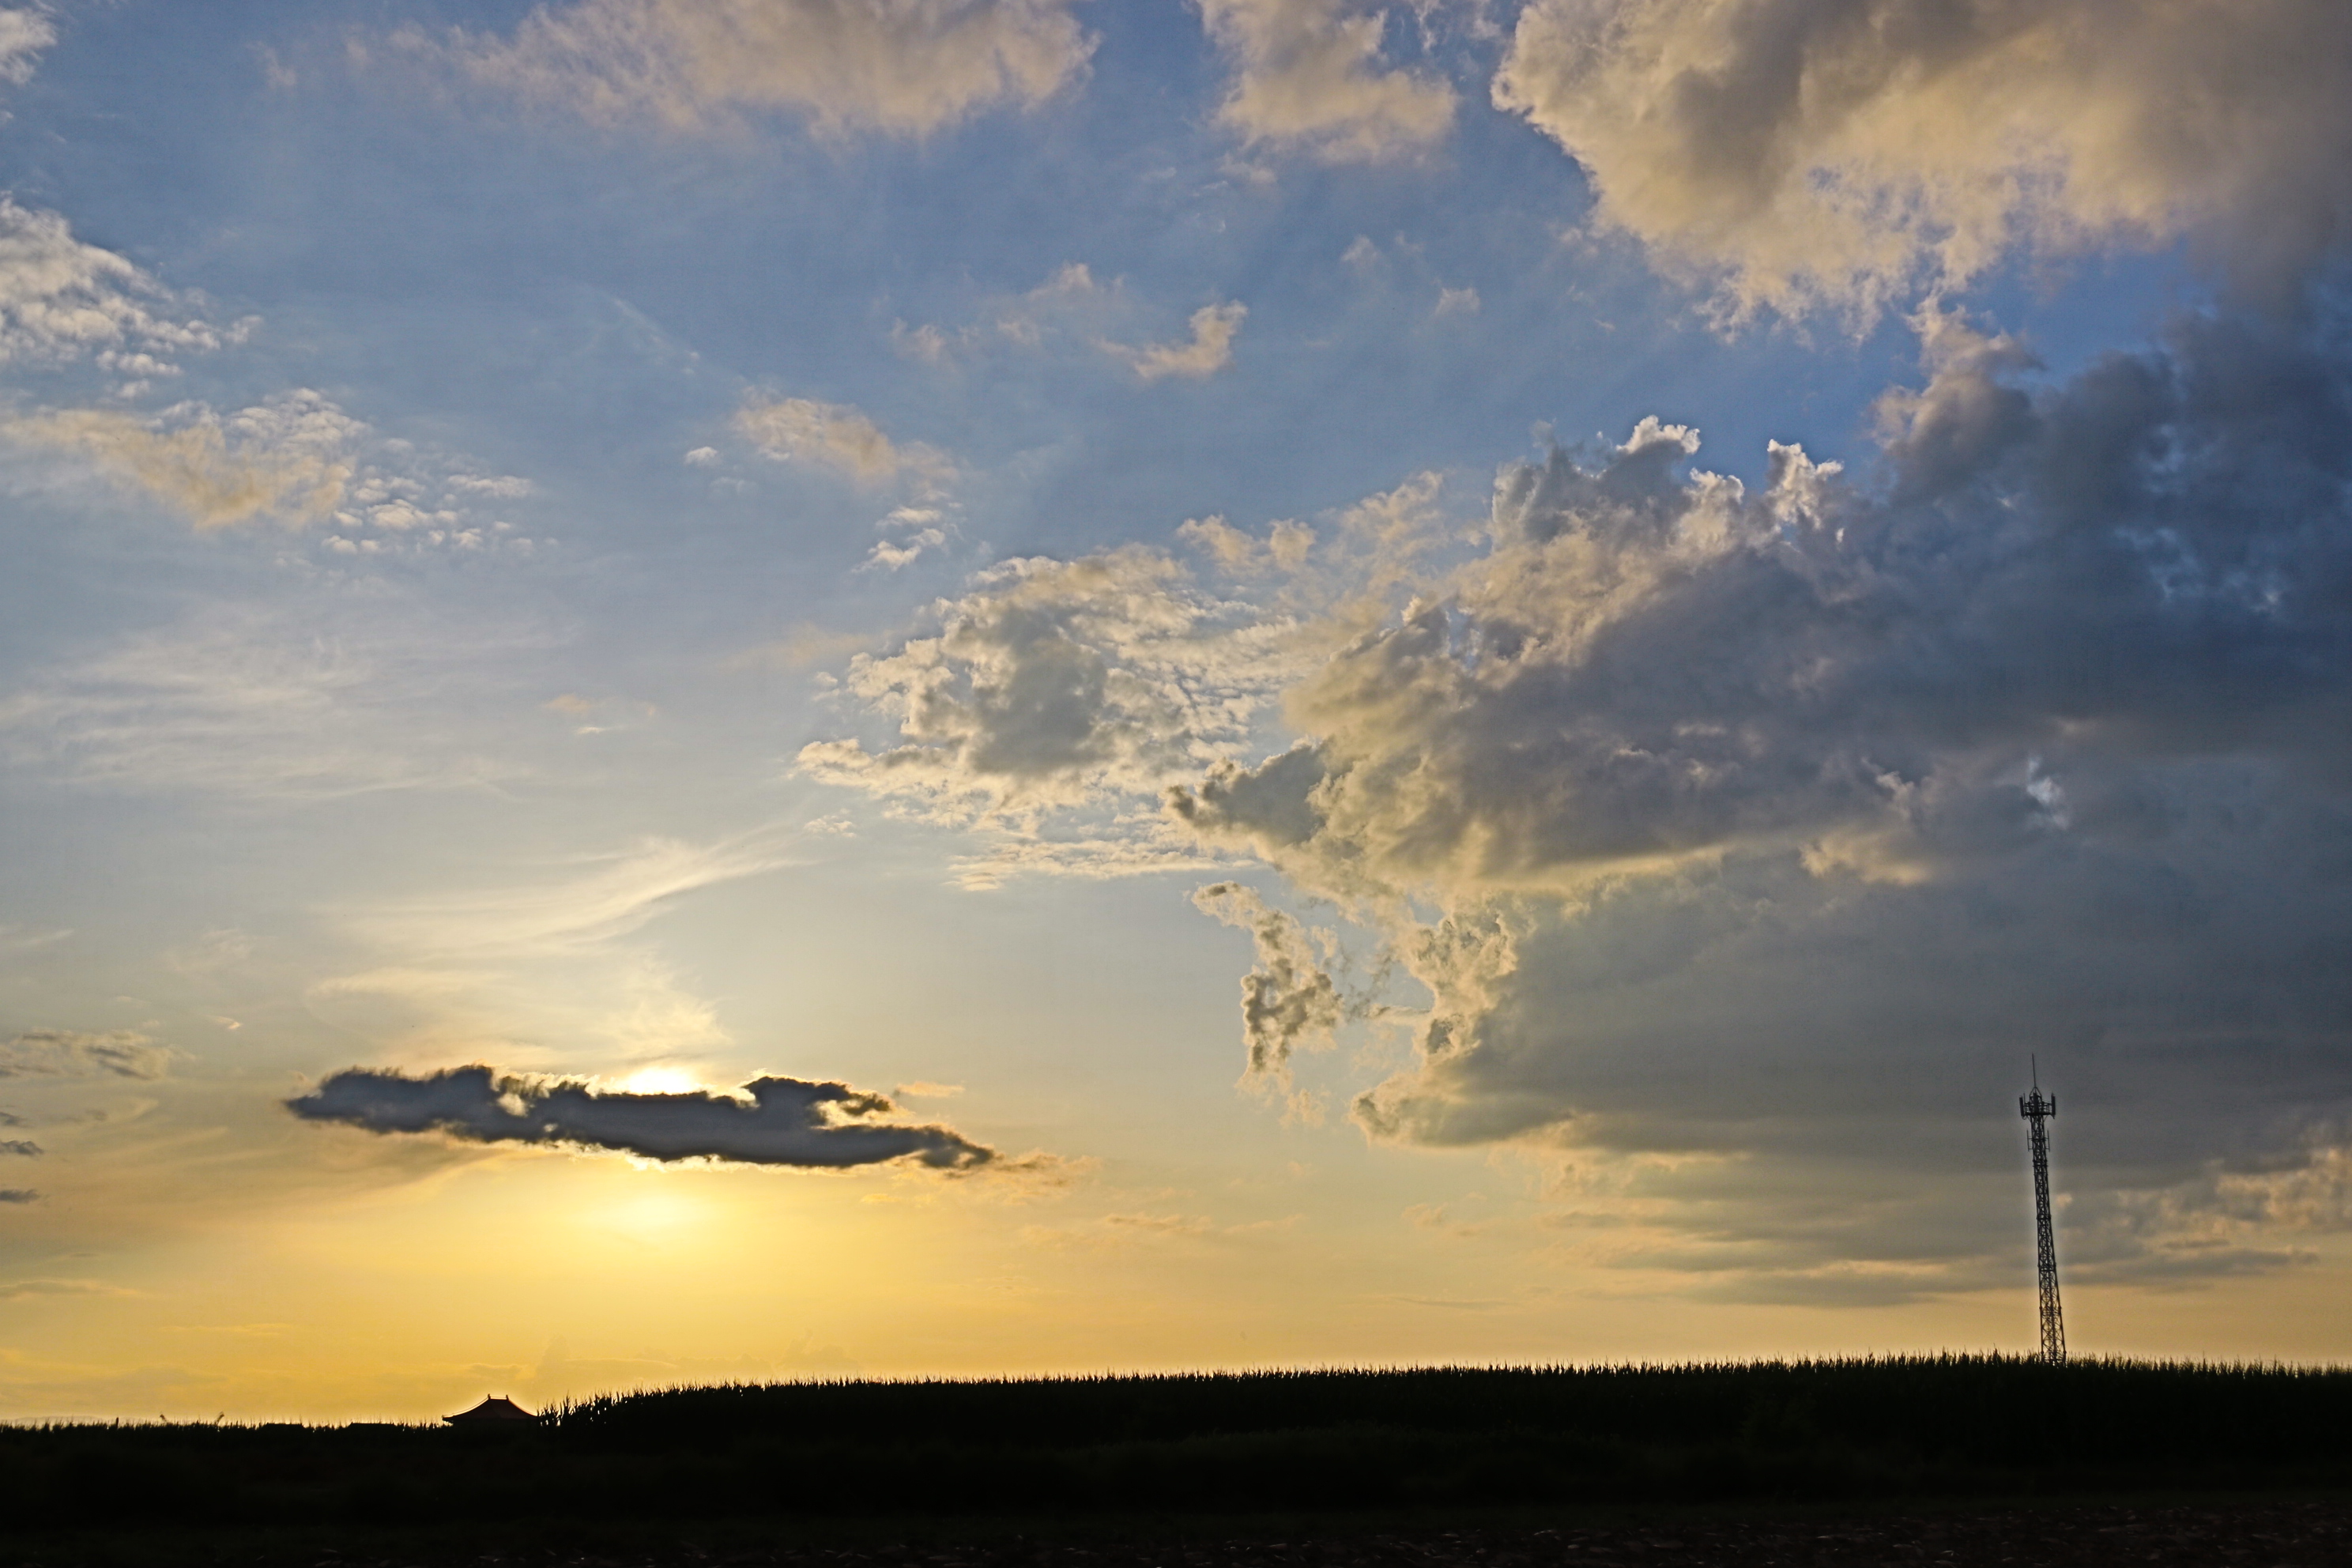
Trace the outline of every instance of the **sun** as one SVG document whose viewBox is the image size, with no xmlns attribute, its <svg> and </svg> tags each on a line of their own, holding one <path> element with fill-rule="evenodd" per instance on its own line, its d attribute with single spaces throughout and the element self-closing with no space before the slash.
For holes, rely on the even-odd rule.
<svg viewBox="0 0 2352 1568">
<path fill-rule="evenodd" d="M 620 1087 L 624 1091 L 638 1094 L 678 1094 L 693 1092 L 704 1087 L 695 1075 L 684 1068 L 667 1066 L 649 1066 L 637 1070 L 621 1081 Z"/>
</svg>

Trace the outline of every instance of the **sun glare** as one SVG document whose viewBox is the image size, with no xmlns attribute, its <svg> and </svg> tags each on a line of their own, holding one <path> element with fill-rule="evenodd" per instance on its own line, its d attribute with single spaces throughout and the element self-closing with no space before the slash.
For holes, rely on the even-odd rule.
<svg viewBox="0 0 2352 1568">
<path fill-rule="evenodd" d="M 693 1074 L 679 1067 L 654 1066 L 638 1069 L 621 1082 L 621 1088 L 627 1092 L 642 1094 L 670 1094 L 689 1093 L 704 1087 Z"/>
</svg>

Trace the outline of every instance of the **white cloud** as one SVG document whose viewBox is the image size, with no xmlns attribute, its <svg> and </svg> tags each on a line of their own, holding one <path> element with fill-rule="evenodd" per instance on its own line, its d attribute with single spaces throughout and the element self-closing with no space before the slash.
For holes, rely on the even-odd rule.
<svg viewBox="0 0 2352 1568">
<path fill-rule="evenodd" d="M 34 9 L 0 9 L 0 79 L 19 85 L 30 79 L 40 54 L 57 41 L 56 28 L 44 12 Z"/>
<path fill-rule="evenodd" d="M 847 692 L 896 721 L 904 743 L 877 752 L 853 740 L 814 742 L 800 752 L 800 769 L 811 776 L 898 799 L 913 808 L 956 821 L 1152 792 L 1244 741 L 1289 666 L 1281 625 L 1264 623 L 1256 611 L 1202 595 L 1178 563 L 1157 552 L 1132 547 L 1073 562 L 1013 560 L 982 575 L 966 596 L 933 606 L 937 635 L 909 638 L 886 656 L 858 655 L 844 678 Z"/>
<path fill-rule="evenodd" d="M 593 858 L 543 880 L 451 896 L 381 906 L 346 917 L 351 931 L 405 964 L 576 955 L 636 931 L 670 904 L 691 892 L 791 864 L 789 837 L 763 832 L 707 845 L 656 838 Z"/>
<path fill-rule="evenodd" d="M 748 402 L 733 416 L 733 427 L 764 455 L 773 459 L 830 468 L 864 484 L 888 483 L 905 473 L 933 483 L 946 479 L 951 466 L 941 453 L 919 443 L 897 444 L 868 416 L 856 407 L 797 397 Z"/>
<path fill-rule="evenodd" d="M 456 459 L 383 437 L 316 391 L 299 389 L 226 415 L 193 401 L 144 418 L 111 409 L 72 408 L 42 410 L 0 425 L 0 433 L 22 447 L 70 453 L 106 479 L 143 490 L 206 532 L 259 521 L 292 526 L 331 524 L 323 547 L 341 555 L 415 553 L 425 551 L 529 552 L 538 542 L 479 514 L 484 506 L 528 499 L 535 488 L 522 477 L 476 473 Z"/>
<path fill-rule="evenodd" d="M 458 34 L 453 47 L 468 70 L 484 81 L 570 107 L 602 121 L 649 116 L 678 129 L 695 129 L 747 110 L 781 110 L 802 115 L 826 132 L 869 131 L 919 136 L 936 132 L 985 108 L 1039 105 L 1082 75 L 1094 46 L 1064 0 L 573 0 L 536 7 L 506 40 Z"/>
<path fill-rule="evenodd" d="M 2352 207 L 2352 12 L 2332 0 L 2201 0 L 2120 7 L 2095 0 L 1948 6 L 1940 0 L 1536 0 L 1522 12 L 1493 93 L 1576 156 L 1593 181 L 1601 221 L 1638 237 L 1664 264 L 1719 283 L 1727 314 L 1832 307 L 1863 322 L 1916 287 L 1950 288 L 1979 276 L 2015 244 L 2052 253 L 2110 244 L 2163 245 L 2186 233 L 2253 280 L 2291 273 L 2343 236 Z"/>
<path fill-rule="evenodd" d="M 127 258 L 75 238 L 66 219 L 57 213 L 24 207 L 0 194 L 0 363 L 58 363 L 97 358 L 102 366 L 140 381 L 177 373 L 168 355 L 213 350 L 242 334 L 243 327 L 221 329 L 196 318 L 175 319 L 182 303 Z M 0 76 L 12 65 L 25 67 L 26 56 L 5 51 L 26 36 L 22 25 L 0 20 Z M 0 12 L 0 18 L 24 16 L 22 12 Z"/>
<path fill-rule="evenodd" d="M 199 405 L 176 410 L 161 419 L 143 419 L 110 410 L 84 408 L 47 412 L 10 422 L 5 432 L 18 443 L 65 449 L 84 457 L 102 473 L 134 484 L 190 519 L 202 531 L 264 519 L 296 524 L 321 521 L 340 508 L 353 470 L 347 448 L 359 426 L 316 395 L 298 393 L 292 401 L 247 409 L 226 419 Z"/>
<path fill-rule="evenodd" d="M 1234 301 L 1202 307 L 1192 313 L 1190 323 L 1192 335 L 1188 342 L 1133 347 L 1107 342 L 1100 344 L 1104 351 L 1129 364 L 1140 379 L 1148 382 L 1175 376 L 1202 380 L 1231 364 L 1233 342 L 1248 313 L 1246 306 Z"/>
<path fill-rule="evenodd" d="M 1202 12 L 1206 28 L 1234 65 L 1234 80 L 1220 111 L 1221 121 L 1248 141 L 1298 147 L 1329 161 L 1377 161 L 1421 153 L 1443 141 L 1452 129 L 1455 91 L 1441 76 L 1382 66 L 1381 48 L 1387 14 L 1378 10 L 1353 11 L 1339 0 L 1202 0 Z"/>
</svg>

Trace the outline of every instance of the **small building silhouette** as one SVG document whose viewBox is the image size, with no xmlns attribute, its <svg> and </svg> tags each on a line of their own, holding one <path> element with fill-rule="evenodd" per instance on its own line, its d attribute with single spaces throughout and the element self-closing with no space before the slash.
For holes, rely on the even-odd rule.
<svg viewBox="0 0 2352 1568">
<path fill-rule="evenodd" d="M 446 1423 L 469 1426 L 479 1425 L 489 1426 L 534 1423 L 538 1417 L 503 1396 L 491 1396 L 471 1409 L 444 1417 Z"/>
</svg>

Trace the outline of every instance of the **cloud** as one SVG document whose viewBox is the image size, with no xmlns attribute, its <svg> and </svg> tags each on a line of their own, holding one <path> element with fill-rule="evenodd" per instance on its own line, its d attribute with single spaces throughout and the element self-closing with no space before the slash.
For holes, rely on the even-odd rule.
<svg viewBox="0 0 2352 1568">
<path fill-rule="evenodd" d="M 0 1204 L 29 1204 L 40 1200 L 41 1194 L 37 1190 L 26 1189 L 0 1188 Z"/>
<path fill-rule="evenodd" d="M 28 1140 L 0 1140 L 0 1156 L 40 1157 L 44 1152 L 38 1144 Z"/>
<path fill-rule="evenodd" d="M 30 79 L 40 54 L 57 42 L 56 29 L 45 13 L 37 9 L 0 9 L 0 79 L 20 85 Z"/>
<path fill-rule="evenodd" d="M 2277 1253 L 2247 1242 L 2284 1224 L 2341 1226 L 2346 1182 L 2330 1121 L 2352 1111 L 2352 1065 L 2336 1037 L 2352 981 L 2304 957 L 2352 941 L 2352 821 L 2342 796 L 2352 647 L 2352 378 L 2329 337 L 2219 315 L 2184 318 L 2162 344 L 2041 384 L 2021 343 L 1926 315 L 1927 382 L 1885 398 L 1882 458 L 1867 481 L 1777 446 L 1760 489 L 1692 467 L 1696 434 L 1651 419 L 1618 447 L 1510 466 L 1496 480 L 1487 553 L 1433 578 L 1286 694 L 1286 713 L 1311 739 L 1252 768 L 1226 763 L 1171 794 L 1171 809 L 1212 845 L 1254 853 L 1371 923 L 1431 998 L 1412 1067 L 1359 1097 L 1355 1115 L 1378 1138 L 1440 1146 L 1516 1142 L 1628 1172 L 1606 1201 L 1646 1229 L 1594 1243 L 1615 1266 L 1730 1277 L 1796 1268 L 1770 1289 L 1843 1300 L 1971 1287 L 1973 1260 L 2005 1247 L 2017 1152 L 1997 1096 L 2029 1046 L 2070 1074 L 2068 1247 L 2112 1248 L 2115 1264 L 2187 1277 L 2202 1218 L 2231 1215 L 2237 1268 Z M 1822 1200 L 1849 1183 L 1867 1161 L 1874 1200 Z M 2228 1169 L 2280 1182 L 2275 1205 Z"/>
<path fill-rule="evenodd" d="M 1241 982 L 1244 1034 L 1248 1054 L 1248 1077 L 1286 1083 L 1293 1050 L 1329 1046 L 1344 1012 L 1333 978 L 1318 963 L 1305 929 L 1295 918 L 1268 907 L 1255 890 L 1232 881 L 1200 888 L 1192 898 L 1196 907 L 1227 925 L 1251 932 L 1257 963 Z"/>
<path fill-rule="evenodd" d="M 801 772 L 824 782 L 860 789 L 948 821 L 1153 792 L 1241 742 L 1288 670 L 1282 629 L 1249 606 L 1215 599 L 1197 589 L 1181 565 L 1155 552 L 1131 547 L 1075 561 L 1014 560 L 982 574 L 966 595 L 933 605 L 937 634 L 908 638 L 887 654 L 859 654 L 843 679 L 847 693 L 897 721 L 902 744 L 874 752 L 855 739 L 813 742 L 798 754 Z"/>
<path fill-rule="evenodd" d="M 647 116 L 679 130 L 698 130 L 743 111 L 777 110 L 798 114 L 831 134 L 864 131 L 914 136 L 932 134 L 986 108 L 1040 105 L 1083 74 L 1094 45 L 1061 0 L 576 0 L 540 5 L 505 40 L 457 33 L 450 47 L 477 79 L 611 122 Z"/>
<path fill-rule="evenodd" d="M 139 383 L 177 373 L 167 355 L 215 349 L 241 335 L 243 327 L 219 328 L 196 318 L 174 319 L 184 304 L 125 258 L 75 238 L 66 219 L 57 213 L 24 207 L 0 193 L 0 363 L 55 364 L 90 359 Z M 30 72 L 30 50 L 53 37 L 44 18 L 21 11 L 0 11 L 0 79 L 20 81 Z"/>
<path fill-rule="evenodd" d="M 1832 307 L 1863 322 L 1915 288 L 1951 289 L 1980 275 L 2015 245 L 2053 254 L 2112 245 L 2163 246 L 2187 234 L 2245 281 L 2288 279 L 2342 237 L 2352 209 L 2352 13 L 2328 0 L 2200 0 L 2120 9 L 2099 0 L 1955 6 L 1939 0 L 1537 0 L 1524 10 L 1493 89 L 1495 100 L 1561 143 L 1591 176 L 1602 224 L 1636 237 L 1665 265 L 1719 283 L 1727 314 Z"/>
<path fill-rule="evenodd" d="M 124 1030 L 101 1033 L 44 1029 L 22 1032 L 0 1045 L 0 1079 L 29 1077 L 89 1078 L 116 1077 L 149 1081 L 165 1076 L 175 1053 L 140 1032 Z M 37 1152 L 10 1145 L 10 1152 Z"/>
<path fill-rule="evenodd" d="M 522 500 L 534 490 L 521 477 L 472 473 L 461 460 L 384 437 L 315 390 L 299 389 L 226 415 L 194 401 L 143 417 L 104 408 L 50 409 L 6 421 L 0 432 L 20 445 L 73 453 L 105 478 L 144 491 L 190 520 L 203 532 L 265 520 L 293 527 L 329 522 L 337 530 L 321 542 L 331 552 L 350 556 L 437 551 L 529 552 L 535 542 L 478 515 L 483 504 Z"/>
<path fill-rule="evenodd" d="M 0 752 L 16 768 L 75 782 L 157 794 L 198 791 L 251 799 L 320 799 L 387 790 L 470 787 L 517 773 L 517 764 L 492 759 L 451 721 L 450 692 L 499 668 L 530 645 L 527 636 L 488 636 L 478 625 L 447 623 L 410 598 L 372 592 L 319 596 L 291 612 L 231 608 L 133 636 L 87 659 L 38 672 L 0 699 Z"/>
<path fill-rule="evenodd" d="M 1231 364 L 1232 345 L 1248 312 L 1245 305 L 1230 302 L 1202 307 L 1191 318 L 1192 337 L 1189 342 L 1133 347 L 1108 342 L 1100 343 L 1103 351 L 1128 363 L 1140 379 L 1149 382 L 1173 376 L 1204 379 Z"/>
<path fill-rule="evenodd" d="M 0 1300 L 16 1300 L 47 1297 L 75 1296 L 128 1296 L 135 1293 L 124 1289 L 92 1280 L 37 1279 L 0 1283 Z"/>
<path fill-rule="evenodd" d="M 828 467 L 864 484 L 889 482 L 906 472 L 934 479 L 944 478 L 949 464 L 941 454 L 920 444 L 897 445 L 866 414 L 852 406 L 793 397 L 746 404 L 733 417 L 733 427 L 764 455 L 777 460 Z"/>
<path fill-rule="evenodd" d="M 310 1093 L 284 1102 L 304 1120 L 341 1122 L 376 1132 L 442 1131 L 472 1142 L 559 1145 L 621 1152 L 664 1161 L 706 1158 L 745 1163 L 843 1169 L 904 1158 L 936 1170 L 966 1171 L 988 1165 L 998 1154 L 945 1128 L 872 1121 L 896 1110 L 887 1098 L 835 1084 L 763 1077 L 743 1086 L 740 1099 L 709 1092 L 641 1094 L 602 1089 L 586 1081 L 500 1076 L 486 1066 L 471 1066 L 419 1077 L 355 1068 L 333 1074 Z"/>
<path fill-rule="evenodd" d="M 697 890 L 791 865 L 790 837 L 763 830 L 708 844 L 657 837 L 644 839 L 621 851 L 583 858 L 567 868 L 568 874 L 533 883 L 383 905 L 346 917 L 352 932 L 415 963 L 444 960 L 478 961 L 590 953 L 638 931 L 677 900 Z"/>
<path fill-rule="evenodd" d="M 344 452 L 358 425 L 313 395 L 296 395 L 305 402 L 247 409 L 225 420 L 202 406 L 191 409 L 182 420 L 152 421 L 106 409 L 71 409 L 46 413 L 9 422 L 5 433 L 20 443 L 66 449 L 83 456 L 106 475 L 133 483 L 187 517 L 203 531 L 261 519 L 298 524 L 322 521 L 341 505 L 353 469 Z"/>
<path fill-rule="evenodd" d="M 1351 12 L 1339 0 L 1202 0 L 1202 22 L 1234 67 L 1234 80 L 1219 119 L 1251 142 L 1298 147 L 1328 161 L 1381 161 L 1418 153 L 1444 141 L 1452 128 L 1456 98 L 1451 84 L 1434 74 L 1381 67 L 1385 12 Z"/>
<path fill-rule="evenodd" d="M 1701 468 L 1695 430 L 1646 418 L 1622 442 L 1548 451 L 1502 470 L 1475 546 L 1419 491 L 1367 503 L 1288 554 L 1212 519 L 1183 537 L 1244 579 L 1215 601 L 1160 552 L 1007 564 L 938 608 L 940 631 L 853 664 L 844 689 L 900 722 L 900 746 L 824 742 L 802 754 L 810 773 L 982 826 L 1025 812 L 1042 856 L 1052 822 L 1082 820 L 1092 841 L 1256 858 L 1358 923 L 1421 991 L 1411 1065 L 1356 1096 L 1355 1118 L 1375 1138 L 1423 1146 L 1515 1145 L 1589 1184 L 1590 1205 L 1618 1221 L 1560 1242 L 1586 1262 L 1726 1292 L 1850 1303 L 1983 1287 L 2011 1244 L 2018 1152 L 2003 1100 L 2026 1049 L 2066 1073 L 2068 1244 L 2168 1278 L 2192 1278 L 2191 1254 L 2267 1267 L 2282 1226 L 2337 1226 L 2352 1068 L 2337 1037 L 2352 980 L 2322 955 L 2352 942 L 2352 380 L 2331 325 L 2221 312 L 2182 316 L 2159 342 L 2051 381 L 2023 343 L 1934 310 L 1918 315 L 1922 379 L 1881 399 L 1879 449 L 1857 472 L 1771 443 L 1759 485 Z M 1262 939 L 1247 1038 L 1260 1072 L 1332 1015 L 1306 934 L 1227 895 L 1209 906 Z"/>
</svg>

